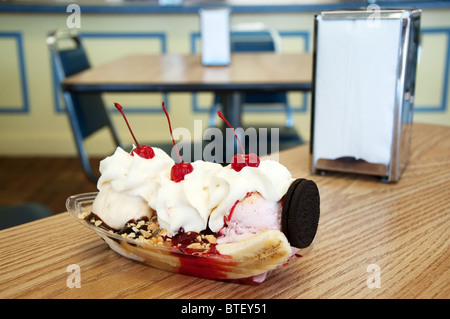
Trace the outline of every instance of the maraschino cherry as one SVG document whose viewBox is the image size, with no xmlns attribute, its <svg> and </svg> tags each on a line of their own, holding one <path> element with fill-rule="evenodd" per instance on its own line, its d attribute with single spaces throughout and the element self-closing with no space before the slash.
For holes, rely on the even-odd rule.
<svg viewBox="0 0 450 319">
<path fill-rule="evenodd" d="M 167 111 L 164 105 L 164 102 L 162 102 L 162 107 L 167 118 L 171 137 L 173 143 L 180 162 L 172 166 L 171 171 L 171 180 L 175 182 L 179 182 L 183 180 L 184 180 L 185 176 L 186 175 L 192 172 L 194 168 L 193 167 L 191 163 L 182 162 L 182 160 L 178 149 L 173 137 L 170 119 Z"/>
<path fill-rule="evenodd" d="M 134 156 L 134 153 L 143 158 L 149 159 L 154 158 L 155 154 L 153 150 L 150 146 L 146 145 L 140 145 L 136 139 L 131 128 L 123 111 L 123 107 L 118 103 L 114 103 L 114 104 L 117 109 L 122 115 L 134 140 L 136 144 L 137 147 L 135 148 L 131 151 L 131 155 Z"/>
<path fill-rule="evenodd" d="M 231 161 L 231 168 L 235 170 L 236 172 L 240 172 L 243 168 L 247 166 L 252 167 L 258 167 L 260 163 L 260 161 L 259 157 L 255 154 L 254 153 L 246 154 L 243 146 L 236 133 L 234 129 L 226 119 L 220 111 L 217 111 L 218 116 L 231 128 L 240 146 L 242 152 L 243 153 L 234 155 Z"/>
</svg>

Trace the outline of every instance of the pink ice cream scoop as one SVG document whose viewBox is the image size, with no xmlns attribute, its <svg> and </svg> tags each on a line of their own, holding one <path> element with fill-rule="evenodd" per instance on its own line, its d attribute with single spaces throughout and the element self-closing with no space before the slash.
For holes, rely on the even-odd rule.
<svg viewBox="0 0 450 319">
<path fill-rule="evenodd" d="M 224 226 L 219 232 L 219 237 L 216 239 L 219 244 L 238 242 L 262 231 L 270 229 L 275 230 L 281 230 L 281 216 L 282 206 L 281 201 L 277 202 L 268 201 L 257 192 L 246 194 L 248 195 L 243 199 L 236 202 L 234 206 L 230 209 L 229 214 L 225 217 Z"/>
</svg>

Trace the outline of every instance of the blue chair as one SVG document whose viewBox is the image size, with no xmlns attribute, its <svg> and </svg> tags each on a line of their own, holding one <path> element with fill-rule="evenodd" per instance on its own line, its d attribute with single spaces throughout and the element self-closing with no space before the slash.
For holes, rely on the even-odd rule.
<svg viewBox="0 0 450 319">
<path fill-rule="evenodd" d="M 52 216 L 53 212 L 49 210 L 46 206 L 40 204 L 34 203 L 23 203 L 25 204 L 9 205 L 0 207 L 0 230 L 15 226 L 36 220 L 46 217 Z"/>
<path fill-rule="evenodd" d="M 274 29 L 261 23 L 244 23 L 235 25 L 231 29 L 231 52 L 280 52 L 281 48 L 281 39 L 279 33 Z M 279 103 L 283 105 L 286 116 L 285 127 L 292 128 L 294 123 L 293 116 L 293 110 L 289 104 L 286 92 L 260 92 L 258 93 L 248 92 L 244 94 L 243 103 L 249 107 L 262 106 L 269 104 Z M 214 103 L 210 111 L 209 125 L 213 127 L 216 123 L 216 115 L 217 111 L 220 107 L 220 94 L 215 94 Z"/>
<path fill-rule="evenodd" d="M 92 182 L 97 183 L 99 176 L 93 171 L 85 145 L 85 140 L 94 133 L 104 128 L 109 131 L 112 139 L 112 151 L 118 146 L 123 146 L 115 129 L 111 121 L 106 107 L 104 104 L 101 93 L 84 93 L 64 92 L 63 96 L 65 103 L 67 112 L 81 163 L 85 174 Z M 51 58 L 59 87 L 66 77 L 67 77 L 87 69 L 91 67 L 88 57 L 78 34 L 72 29 L 59 29 L 50 33 L 47 38 L 47 43 L 50 50 Z M 155 145 L 170 154 L 173 146 L 170 141 L 167 143 L 160 143 Z"/>
<path fill-rule="evenodd" d="M 64 99 L 73 134 L 82 166 L 85 173 L 88 178 L 96 184 L 98 176 L 92 169 L 88 155 L 84 143 L 86 138 L 101 129 L 107 128 L 111 134 L 114 146 L 114 148 L 120 145 L 119 139 L 109 117 L 100 93 L 76 93 L 64 92 Z M 78 35 L 73 31 L 69 29 L 59 29 L 48 34 L 47 41 L 50 51 L 52 63 L 55 71 L 57 80 L 59 85 L 63 82 L 65 78 L 74 74 L 90 68 L 90 64 L 82 43 Z"/>
</svg>

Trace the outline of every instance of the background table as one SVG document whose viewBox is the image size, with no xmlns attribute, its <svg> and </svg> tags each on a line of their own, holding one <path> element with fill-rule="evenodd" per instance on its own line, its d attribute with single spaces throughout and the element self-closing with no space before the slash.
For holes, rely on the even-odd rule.
<svg viewBox="0 0 450 319">
<path fill-rule="evenodd" d="M 210 91 L 222 93 L 223 112 L 233 127 L 241 127 L 240 117 L 241 93 L 251 91 L 310 91 L 312 84 L 312 54 L 241 53 L 231 55 L 231 64 L 227 66 L 202 66 L 200 55 L 130 55 L 90 69 L 67 78 L 63 85 L 63 90 L 77 92 L 184 92 Z"/>
<path fill-rule="evenodd" d="M 312 81 L 312 54 L 240 53 L 234 53 L 231 57 L 231 64 L 227 66 L 202 66 L 200 55 L 176 55 L 172 54 L 162 55 L 129 55 L 68 77 L 63 84 L 63 89 L 71 91 L 165 91 L 239 91 L 310 90 Z"/>
<path fill-rule="evenodd" d="M 414 123 L 413 129 L 411 161 L 398 183 L 386 185 L 371 177 L 332 173 L 326 176 L 311 176 L 309 146 L 305 145 L 282 152 L 279 158 L 291 171 L 295 177 L 306 177 L 317 181 L 321 196 L 321 240 L 311 254 L 275 271 L 272 276 L 259 286 L 249 286 L 208 280 L 161 271 L 124 258 L 114 252 L 92 231 L 82 226 L 66 213 L 12 228 L 0 231 L 0 298 L 292 298 L 450 298 L 449 238 L 450 220 L 450 127 L 434 126 Z M 81 288 L 67 288 L 66 281 L 69 275 L 66 267 L 75 263 L 81 268 Z M 373 264 L 380 268 L 380 288 L 369 288 L 367 284 Z"/>
</svg>

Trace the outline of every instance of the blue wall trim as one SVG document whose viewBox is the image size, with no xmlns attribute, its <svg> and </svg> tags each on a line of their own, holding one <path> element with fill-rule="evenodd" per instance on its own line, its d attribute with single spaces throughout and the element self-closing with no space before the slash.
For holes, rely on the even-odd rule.
<svg viewBox="0 0 450 319">
<path fill-rule="evenodd" d="M 133 38 L 141 39 L 156 38 L 160 40 L 161 44 L 161 52 L 166 54 L 167 50 L 167 46 L 166 33 L 164 32 L 112 32 L 107 33 L 103 32 L 80 32 L 80 36 L 83 38 L 99 38 L 108 39 L 112 38 L 116 39 Z"/>
<path fill-rule="evenodd" d="M 94 14 L 197 14 L 200 8 L 205 7 L 217 6 L 217 2 L 205 3 L 199 3 L 190 5 L 174 6 L 160 6 L 156 4 L 129 4 L 125 2 L 115 5 L 81 5 L 81 9 L 83 13 Z M 367 7 L 367 1 L 354 1 L 354 2 L 322 4 L 303 4 L 281 5 L 274 4 L 268 5 L 244 5 L 228 6 L 233 13 L 280 13 L 284 12 L 288 13 L 297 12 L 318 12 L 326 10 L 347 9 L 363 8 Z M 0 12 L 46 13 L 60 13 L 67 14 L 66 9 L 69 2 L 64 4 L 46 4 L 42 5 L 30 4 L 0 4 Z M 450 2 L 445 0 L 425 1 L 424 0 L 398 1 L 383 0 L 375 2 L 382 8 L 410 8 L 412 7 L 426 9 L 450 8 Z"/>
<path fill-rule="evenodd" d="M 294 30 L 292 31 L 279 31 L 280 37 L 300 37 L 304 39 L 304 52 L 309 52 L 310 48 L 310 33 L 307 31 L 300 31 Z M 197 93 L 192 93 L 192 99 L 193 111 L 196 113 L 209 113 L 214 106 L 206 107 L 199 107 L 198 102 Z M 265 107 L 263 108 L 253 107 L 245 111 L 251 113 L 275 113 L 284 112 L 280 108 L 272 107 Z M 191 32 L 190 47 L 190 53 L 194 54 L 198 52 L 197 43 L 201 36 L 200 32 Z M 297 113 L 303 113 L 307 111 L 308 97 L 310 93 L 302 92 L 303 94 L 302 104 L 298 107 L 292 107 L 292 110 Z"/>
<path fill-rule="evenodd" d="M 158 39 L 161 43 L 161 53 L 167 53 L 167 38 L 165 32 L 80 32 L 79 35 L 82 39 L 92 39 L 96 38 L 101 39 L 146 39 Z M 133 106 L 127 105 L 127 113 L 161 113 L 162 111 L 161 105 L 153 106 Z M 55 109 L 57 113 L 65 113 L 64 106 L 60 105 L 59 90 L 55 69 L 52 62 L 53 72 L 53 79 L 54 93 Z M 163 93 L 163 99 L 164 99 L 166 108 L 169 109 L 168 97 L 167 93 Z M 112 106 L 108 111 L 113 113 L 118 111 Z"/>
<path fill-rule="evenodd" d="M 0 38 L 13 38 L 16 40 L 17 46 L 18 55 L 20 72 L 20 80 L 22 96 L 22 100 L 23 104 L 19 107 L 0 107 L 0 113 L 29 113 L 29 104 L 28 89 L 26 77 L 26 69 L 24 53 L 23 44 L 22 34 L 19 32 L 0 32 Z"/>
<path fill-rule="evenodd" d="M 450 28 L 448 27 L 446 28 L 422 28 L 421 30 L 423 35 L 430 34 L 445 34 L 447 38 L 446 54 L 445 55 L 444 78 L 442 84 L 442 94 L 441 98 L 440 105 L 435 106 L 429 105 L 415 105 L 414 110 L 416 112 L 422 113 L 431 112 L 445 112 L 447 108 L 448 96 L 449 83 L 450 61 Z"/>
</svg>

